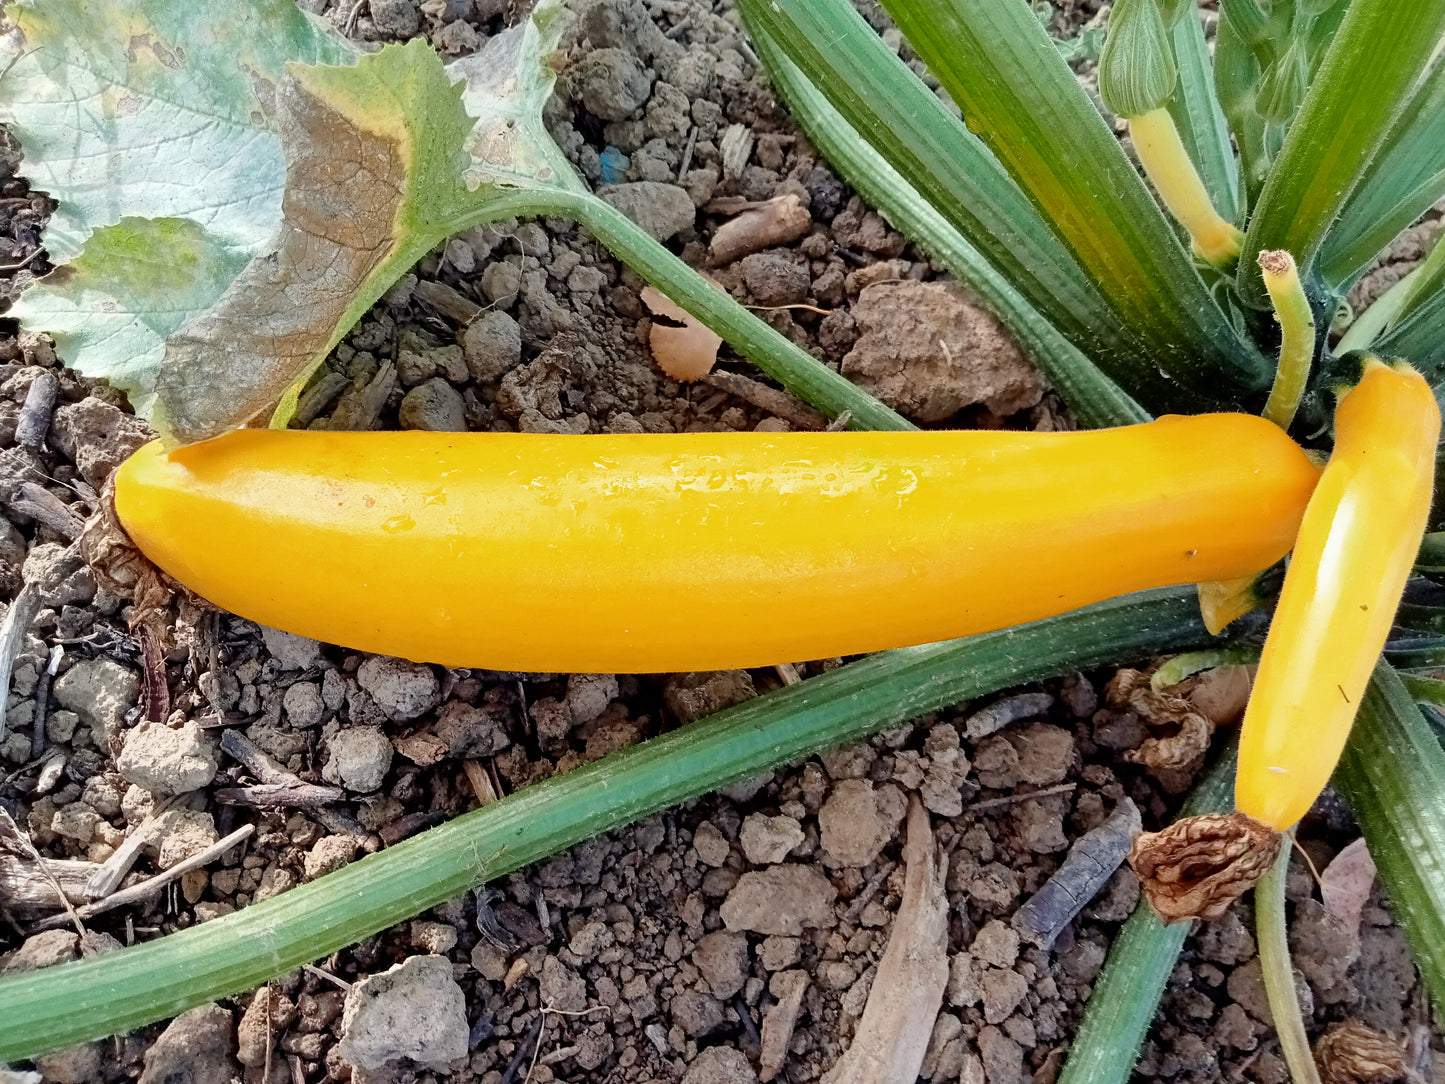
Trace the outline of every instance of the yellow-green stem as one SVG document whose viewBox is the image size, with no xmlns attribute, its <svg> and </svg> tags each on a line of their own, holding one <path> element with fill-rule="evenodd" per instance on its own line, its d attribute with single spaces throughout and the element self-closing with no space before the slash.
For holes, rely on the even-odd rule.
<svg viewBox="0 0 1445 1084">
<path fill-rule="evenodd" d="M 1211 635 L 1219 635 L 1225 627 L 1238 618 L 1256 609 L 1263 603 L 1256 586 L 1258 574 L 1245 577 L 1229 580 L 1204 582 L 1197 585 L 1201 614 L 1204 623 Z"/>
<path fill-rule="evenodd" d="M 1294 1084 L 1321 1084 L 1310 1049 L 1298 1000 L 1288 945 L 1285 916 L 1285 886 L 1293 836 L 1286 833 L 1279 855 L 1272 868 L 1260 879 L 1255 888 L 1255 915 L 1256 935 L 1264 985 L 1277 1036 Z"/>
<path fill-rule="evenodd" d="M 1199 175 L 1184 146 L 1174 121 L 1167 109 L 1162 107 L 1128 120 L 1132 142 L 1145 171 L 1168 210 L 1190 235 L 1196 253 L 1212 265 L 1223 268 L 1234 264 L 1240 251 L 1243 234 L 1217 212 Z"/>
<path fill-rule="evenodd" d="M 1316 336 L 1314 318 L 1292 255 L 1283 249 L 1260 252 L 1258 259 L 1265 285 L 1275 309 L 1277 319 L 1281 326 L 1281 346 L 1275 379 L 1263 413 L 1264 417 L 1287 431 L 1293 420 L 1305 387 L 1314 353 Z"/>
</svg>

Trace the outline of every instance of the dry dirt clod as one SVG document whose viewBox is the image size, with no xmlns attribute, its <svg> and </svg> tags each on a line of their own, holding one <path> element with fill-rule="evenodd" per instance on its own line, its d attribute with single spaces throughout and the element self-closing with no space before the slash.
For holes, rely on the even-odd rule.
<svg viewBox="0 0 1445 1084">
<path fill-rule="evenodd" d="M 453 979 L 451 962 L 443 956 L 413 956 L 387 971 L 369 976 L 356 984 L 347 992 L 339 1056 L 350 1064 L 374 1070 L 403 1059 L 443 1071 L 467 1055 L 468 1026 L 463 992 Z"/>
<path fill-rule="evenodd" d="M 1185 817 L 1159 833 L 1141 833 L 1130 849 L 1128 859 L 1140 879 L 1148 903 L 1166 923 L 1196 918 L 1211 921 L 1218 918 L 1269 869 L 1276 858 L 1283 836 L 1241 813 Z"/>
<path fill-rule="evenodd" d="M 1320 1073 L 1321 1084 L 1379 1084 L 1404 1078 L 1410 1073 L 1403 1045 L 1386 1034 L 1355 1021 L 1347 1021 L 1333 1026 L 1314 1043 L 1313 1054 Z"/>
<path fill-rule="evenodd" d="M 907 280 L 872 284 L 863 290 L 851 312 L 862 333 L 852 350 L 843 358 L 841 371 L 894 408 L 922 422 L 940 422 L 971 404 L 981 403 L 1001 417 L 1038 404 L 1045 389 L 1041 378 L 993 315 L 975 303 L 965 289 L 953 283 L 922 283 Z"/>
<path fill-rule="evenodd" d="M 781 1070 L 788 1056 L 788 1050 L 801 1009 L 803 997 L 809 985 L 808 973 L 800 969 L 777 972 L 770 981 L 770 992 L 778 999 L 776 1004 L 769 1008 L 762 1022 L 759 1079 L 764 1082 L 774 1079 Z"/>
</svg>

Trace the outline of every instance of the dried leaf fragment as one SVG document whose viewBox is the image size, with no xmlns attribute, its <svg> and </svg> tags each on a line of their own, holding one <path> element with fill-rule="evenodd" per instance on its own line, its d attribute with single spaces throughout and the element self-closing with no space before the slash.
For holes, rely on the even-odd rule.
<svg viewBox="0 0 1445 1084">
<path fill-rule="evenodd" d="M 655 362 L 670 379 L 680 382 L 697 381 L 708 375 L 716 363 L 718 351 L 724 340 L 690 313 L 653 287 L 647 285 L 640 293 L 639 297 L 653 314 L 664 319 L 653 320 L 649 340 Z"/>
<path fill-rule="evenodd" d="M 1352 930 L 1359 930 L 1362 912 L 1375 880 L 1376 868 L 1364 839 L 1360 837 L 1348 845 L 1325 867 L 1320 876 L 1322 900 L 1326 908 Z"/>
<path fill-rule="evenodd" d="M 1407 1076 L 1409 1069 L 1402 1045 L 1386 1034 L 1354 1021 L 1346 1021 L 1332 1026 L 1315 1043 L 1313 1051 L 1322 1084 L 1381 1084 Z"/>
<path fill-rule="evenodd" d="M 917 794 L 910 798 L 904 856 L 906 867 L 903 899 L 851 1045 L 821 1080 L 823 1084 L 886 1084 L 918 1078 L 949 975 L 946 951 L 948 905 L 944 890 L 947 862 L 939 856 L 927 815 Z"/>
<path fill-rule="evenodd" d="M 787 244 L 803 236 L 812 225 L 811 215 L 796 195 L 789 193 L 764 202 L 749 205 L 735 217 L 718 228 L 709 246 L 709 260 L 713 266 L 722 266 L 748 255 L 773 246 Z"/>
<path fill-rule="evenodd" d="M 1129 851 L 1129 862 L 1140 879 L 1147 901 L 1165 923 L 1197 918 L 1210 921 L 1218 918 L 1269 869 L 1279 851 L 1282 835 L 1240 813 L 1185 817 L 1160 832 L 1140 834 Z"/>
</svg>

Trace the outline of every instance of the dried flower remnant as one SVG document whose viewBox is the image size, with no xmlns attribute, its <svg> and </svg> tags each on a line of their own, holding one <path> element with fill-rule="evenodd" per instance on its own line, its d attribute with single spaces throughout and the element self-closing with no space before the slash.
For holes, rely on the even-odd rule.
<svg viewBox="0 0 1445 1084">
<path fill-rule="evenodd" d="M 1269 869 L 1277 855 L 1283 837 L 1266 826 L 1238 813 L 1205 815 L 1181 819 L 1161 832 L 1140 834 L 1129 851 L 1129 862 L 1139 877 L 1149 906 L 1167 923 L 1197 918 L 1210 921 L 1218 918 Z"/>
<path fill-rule="evenodd" d="M 1106 700 L 1114 708 L 1131 710 L 1152 727 L 1173 730 L 1165 736 L 1147 738 L 1137 749 L 1124 753 L 1125 759 L 1143 765 L 1156 775 L 1168 772 L 1192 774 L 1202 763 L 1208 749 L 1214 725 L 1184 697 L 1174 690 L 1153 690 L 1146 672 L 1121 669 L 1105 689 Z"/>
<path fill-rule="evenodd" d="M 1314 1043 L 1313 1053 L 1322 1084 L 1380 1084 L 1408 1077 L 1410 1073 L 1401 1044 L 1386 1034 L 1354 1021 L 1347 1021 L 1333 1025 Z"/>
</svg>

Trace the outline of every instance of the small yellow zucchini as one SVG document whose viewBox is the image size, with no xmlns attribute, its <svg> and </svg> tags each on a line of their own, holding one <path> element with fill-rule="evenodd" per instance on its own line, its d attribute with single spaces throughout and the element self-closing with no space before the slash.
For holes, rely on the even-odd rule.
<svg viewBox="0 0 1445 1084">
<path fill-rule="evenodd" d="M 530 434 L 336 433 L 247 430 L 167 453 L 158 443 L 143 448 L 118 471 L 114 501 L 126 530 L 152 561 L 207 600 L 260 623 L 353 648 L 456 666 L 528 671 L 655 672 L 756 666 L 878 650 L 960 636 L 1045 617 L 1136 589 L 1243 576 L 1270 566 L 1288 551 L 1319 470 L 1280 429 L 1254 416 L 1221 413 L 1084 433 L 951 432 L 558 436 Z"/>
<path fill-rule="evenodd" d="M 1430 507 L 1441 416 L 1427 381 L 1407 365 L 1389 366 L 1370 359 L 1360 382 L 1340 398 L 1335 416 L 1336 444 L 1306 511 L 1264 649 L 1242 729 L 1236 783 L 1236 809 L 1281 832 L 1304 815 L 1326 784 L 1341 753 L 1371 673 L 1384 646 L 1419 546 Z"/>
</svg>

